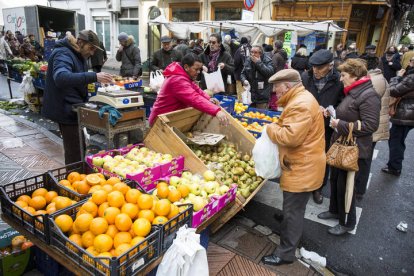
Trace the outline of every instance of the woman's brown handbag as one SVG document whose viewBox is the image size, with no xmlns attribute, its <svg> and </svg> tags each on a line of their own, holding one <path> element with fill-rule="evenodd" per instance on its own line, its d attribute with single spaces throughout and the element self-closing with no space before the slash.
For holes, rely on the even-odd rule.
<svg viewBox="0 0 414 276">
<path fill-rule="evenodd" d="M 343 136 L 339 137 L 332 145 L 326 154 L 327 164 L 336 168 L 348 171 L 359 171 L 358 163 L 359 151 L 358 147 L 356 143 L 356 138 L 353 137 L 352 132 L 354 123 L 349 123 L 349 133 L 347 139 Z"/>
</svg>

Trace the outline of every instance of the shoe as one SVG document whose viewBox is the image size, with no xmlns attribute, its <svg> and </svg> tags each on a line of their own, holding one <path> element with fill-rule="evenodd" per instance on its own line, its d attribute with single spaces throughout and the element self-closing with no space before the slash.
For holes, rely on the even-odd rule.
<svg viewBox="0 0 414 276">
<path fill-rule="evenodd" d="M 385 167 L 381 169 L 382 172 L 392 175 L 396 176 L 400 176 L 401 172 L 401 170 L 395 170 L 388 167 Z"/>
<path fill-rule="evenodd" d="M 284 260 L 279 257 L 272 254 L 273 255 L 270 255 L 262 257 L 262 262 L 267 265 L 270 265 L 277 266 L 285 264 L 290 264 L 294 262 L 292 261 L 288 261 Z"/>
<path fill-rule="evenodd" d="M 338 219 L 340 215 L 332 213 L 328 211 L 325 212 L 323 212 L 317 215 L 319 216 L 316 216 L 320 219 L 325 219 L 323 220 L 330 219 Z"/>
<path fill-rule="evenodd" d="M 328 229 L 328 233 L 333 235 L 338 236 L 342 235 L 348 232 L 353 230 L 355 228 L 353 227 L 349 227 L 343 226 L 339 224 L 337 224 L 337 225 Z"/>
<path fill-rule="evenodd" d="M 323 200 L 323 197 L 320 190 L 317 190 L 313 191 L 313 199 L 316 204 L 322 204 Z"/>
</svg>

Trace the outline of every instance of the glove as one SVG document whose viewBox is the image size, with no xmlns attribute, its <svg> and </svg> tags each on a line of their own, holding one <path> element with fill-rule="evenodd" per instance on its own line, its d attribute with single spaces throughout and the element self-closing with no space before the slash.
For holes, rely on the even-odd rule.
<svg viewBox="0 0 414 276">
<path fill-rule="evenodd" d="M 122 116 L 122 115 L 116 108 L 109 105 L 108 105 L 101 107 L 99 111 L 99 117 L 102 119 L 105 112 L 108 112 L 109 116 L 109 121 L 112 126 L 115 126 L 117 122 Z"/>
</svg>

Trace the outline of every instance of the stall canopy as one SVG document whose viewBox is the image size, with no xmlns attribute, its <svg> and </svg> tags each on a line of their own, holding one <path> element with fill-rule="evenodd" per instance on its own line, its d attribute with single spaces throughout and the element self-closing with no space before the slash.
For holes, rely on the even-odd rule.
<svg viewBox="0 0 414 276">
<path fill-rule="evenodd" d="M 164 25 L 176 38 L 183 39 L 190 37 L 190 33 L 199 33 L 211 28 L 218 29 L 225 31 L 235 30 L 241 36 L 245 36 L 250 35 L 251 37 L 255 37 L 260 34 L 269 37 L 275 36 L 284 31 L 296 31 L 299 36 L 304 36 L 315 31 L 326 32 L 342 32 L 347 30 L 341 28 L 332 21 L 312 22 L 284 21 L 252 21 L 248 22 L 239 20 L 237 21 L 205 21 L 183 22 L 170 22 L 162 15 L 149 22 L 150 25 Z"/>
</svg>

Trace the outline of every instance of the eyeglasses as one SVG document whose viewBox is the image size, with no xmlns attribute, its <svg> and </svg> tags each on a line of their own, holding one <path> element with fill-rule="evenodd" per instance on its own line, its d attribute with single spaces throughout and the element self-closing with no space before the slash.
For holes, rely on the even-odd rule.
<svg viewBox="0 0 414 276">
<path fill-rule="evenodd" d="M 252 54 L 256 53 L 260 53 L 260 51 L 251 51 L 251 53 L 254 53 Z"/>
<path fill-rule="evenodd" d="M 209 41 L 209 43 L 214 45 L 215 43 L 216 45 L 217 41 Z"/>
</svg>

